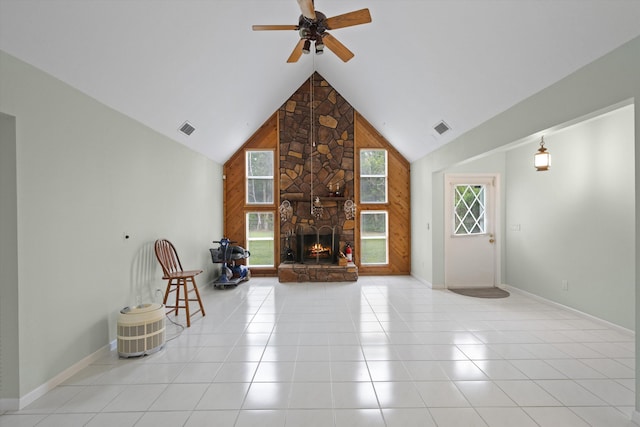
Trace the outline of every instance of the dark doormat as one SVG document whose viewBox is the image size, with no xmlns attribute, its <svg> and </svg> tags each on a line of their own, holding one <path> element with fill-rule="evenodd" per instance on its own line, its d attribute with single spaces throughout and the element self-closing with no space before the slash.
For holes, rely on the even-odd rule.
<svg viewBox="0 0 640 427">
<path fill-rule="evenodd" d="M 499 288 L 495 287 L 488 287 L 486 288 L 457 288 L 449 289 L 450 291 L 458 294 L 472 297 L 483 298 L 507 298 L 510 294 L 509 292 Z"/>
</svg>

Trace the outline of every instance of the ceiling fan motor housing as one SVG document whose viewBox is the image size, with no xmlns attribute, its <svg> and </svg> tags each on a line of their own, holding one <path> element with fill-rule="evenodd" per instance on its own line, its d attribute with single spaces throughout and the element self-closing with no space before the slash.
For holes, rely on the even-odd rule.
<svg viewBox="0 0 640 427">
<path fill-rule="evenodd" d="M 324 32 L 328 29 L 326 25 L 326 17 L 323 13 L 316 11 L 316 20 L 311 20 L 303 15 L 300 15 L 298 27 L 299 27 L 299 33 L 301 38 L 314 41 L 321 40 Z"/>
</svg>

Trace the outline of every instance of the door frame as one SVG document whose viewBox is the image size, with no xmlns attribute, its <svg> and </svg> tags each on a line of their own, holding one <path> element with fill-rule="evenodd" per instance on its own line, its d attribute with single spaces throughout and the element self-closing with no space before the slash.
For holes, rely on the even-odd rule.
<svg viewBox="0 0 640 427">
<path fill-rule="evenodd" d="M 451 232 L 447 228 L 451 220 L 448 216 L 450 207 L 448 206 L 451 196 L 449 185 L 450 181 L 455 180 L 472 181 L 476 179 L 486 180 L 493 179 L 493 196 L 494 210 L 493 214 L 494 218 L 493 233 L 495 241 L 494 267 L 494 286 L 500 287 L 502 283 L 501 276 L 502 254 L 502 238 L 504 228 L 502 224 L 501 205 L 501 178 L 500 173 L 495 173 L 444 173 L 443 210 L 443 221 L 442 228 L 444 232 L 443 237 L 443 268 L 444 288 L 447 289 L 449 285 L 447 278 L 448 273 L 447 268 L 447 262 L 449 254 L 449 240 L 446 234 Z"/>
</svg>

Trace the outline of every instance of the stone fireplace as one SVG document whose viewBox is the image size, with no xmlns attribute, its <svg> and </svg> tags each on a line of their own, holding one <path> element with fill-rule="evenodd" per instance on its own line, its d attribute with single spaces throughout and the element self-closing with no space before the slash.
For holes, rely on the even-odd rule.
<svg viewBox="0 0 640 427">
<path fill-rule="evenodd" d="M 281 219 L 280 236 L 282 250 L 278 275 L 281 282 L 304 281 L 357 281 L 357 267 L 353 265 L 341 265 L 339 255 L 348 242 L 354 242 L 355 221 L 345 213 L 344 205 L 347 200 L 354 200 L 354 108 L 321 76 L 315 72 L 289 99 L 279 110 L 279 140 L 280 201 L 289 207 Z"/>
</svg>

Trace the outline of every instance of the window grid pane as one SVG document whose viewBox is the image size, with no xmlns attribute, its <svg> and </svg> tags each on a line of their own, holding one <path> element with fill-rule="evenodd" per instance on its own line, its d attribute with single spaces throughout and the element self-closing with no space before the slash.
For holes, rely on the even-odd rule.
<svg viewBox="0 0 640 427">
<path fill-rule="evenodd" d="M 387 232 L 388 228 L 386 211 L 361 212 L 361 248 L 360 252 L 361 260 L 361 264 L 366 265 L 375 265 L 388 264 L 388 237 Z"/>
<path fill-rule="evenodd" d="M 380 149 L 364 149 L 360 151 L 360 201 L 363 203 L 387 203 L 387 151 Z"/>
<path fill-rule="evenodd" d="M 247 260 L 247 265 L 255 267 L 272 267 L 275 265 L 274 258 L 274 212 L 250 212 L 246 214 L 247 233 L 247 249 L 252 254 Z"/>
<path fill-rule="evenodd" d="M 273 179 L 262 179 L 248 178 L 247 183 L 247 202 L 250 204 L 273 204 Z"/>
<path fill-rule="evenodd" d="M 247 151 L 247 176 L 254 177 L 273 177 L 273 152 L 269 151 Z"/>
<path fill-rule="evenodd" d="M 274 184 L 273 169 L 274 171 L 273 151 L 254 151 L 248 150 L 246 153 L 246 200 L 247 204 L 274 204 Z"/>
<path fill-rule="evenodd" d="M 486 193 L 484 185 L 456 185 L 454 188 L 454 235 L 466 235 L 481 234 L 485 233 L 485 205 L 485 195 Z"/>
</svg>

